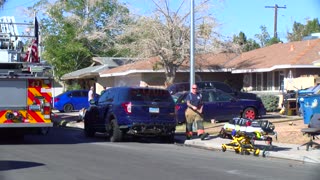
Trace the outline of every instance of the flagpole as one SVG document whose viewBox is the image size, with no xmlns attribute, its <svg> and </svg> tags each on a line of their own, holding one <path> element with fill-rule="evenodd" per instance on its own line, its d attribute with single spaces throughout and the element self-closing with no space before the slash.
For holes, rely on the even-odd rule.
<svg viewBox="0 0 320 180">
<path fill-rule="evenodd" d="M 27 62 L 30 62 L 30 58 L 32 55 L 32 43 L 31 46 L 29 44 L 28 53 L 28 57 Z"/>
</svg>

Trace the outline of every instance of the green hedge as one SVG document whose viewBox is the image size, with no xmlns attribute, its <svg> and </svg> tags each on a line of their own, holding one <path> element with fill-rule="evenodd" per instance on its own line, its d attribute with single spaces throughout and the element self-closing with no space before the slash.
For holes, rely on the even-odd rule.
<svg viewBox="0 0 320 180">
<path fill-rule="evenodd" d="M 278 110 L 279 97 L 275 95 L 261 95 L 260 97 L 268 113 L 269 112 L 274 112 Z"/>
<path fill-rule="evenodd" d="M 67 91 L 74 90 L 80 90 L 81 88 L 81 86 L 79 84 L 75 83 L 72 84 L 68 86 L 67 87 Z"/>
</svg>

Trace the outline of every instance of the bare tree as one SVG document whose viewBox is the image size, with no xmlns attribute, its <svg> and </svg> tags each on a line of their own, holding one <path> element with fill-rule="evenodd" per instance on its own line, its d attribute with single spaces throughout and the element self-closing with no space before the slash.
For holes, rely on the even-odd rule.
<svg viewBox="0 0 320 180">
<path fill-rule="evenodd" d="M 126 27 L 124 33 L 118 38 L 121 38 L 124 45 L 132 51 L 134 55 L 138 55 L 142 57 L 159 57 L 160 62 L 154 65 L 155 69 L 163 68 L 165 71 L 166 79 L 166 83 L 169 84 L 173 83 L 175 78 L 176 72 L 180 66 L 188 60 L 190 52 L 190 8 L 187 0 L 182 0 L 175 10 L 171 10 L 169 4 L 169 0 L 152 0 L 155 6 L 155 9 L 153 13 L 150 17 L 138 17 L 134 23 Z M 217 25 L 217 24 L 214 18 L 208 14 L 210 2 L 209 0 L 203 0 L 195 6 L 196 41 L 196 49 L 197 53 L 204 52 L 212 52 L 215 46 L 216 41 L 214 29 Z"/>
</svg>

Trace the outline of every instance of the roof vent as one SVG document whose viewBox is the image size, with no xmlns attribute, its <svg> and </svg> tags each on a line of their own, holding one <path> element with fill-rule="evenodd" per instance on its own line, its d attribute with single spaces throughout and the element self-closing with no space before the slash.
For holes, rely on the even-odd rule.
<svg viewBox="0 0 320 180">
<path fill-rule="evenodd" d="M 290 51 L 294 51 L 295 48 L 294 45 L 291 45 L 290 47 Z"/>
</svg>

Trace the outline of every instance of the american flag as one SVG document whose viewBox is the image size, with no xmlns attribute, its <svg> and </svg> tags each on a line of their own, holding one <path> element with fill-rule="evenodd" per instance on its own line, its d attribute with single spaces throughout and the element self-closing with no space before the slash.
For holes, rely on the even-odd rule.
<svg viewBox="0 0 320 180">
<path fill-rule="evenodd" d="M 38 22 L 36 17 L 35 15 L 34 22 L 34 31 L 35 39 L 33 39 L 30 46 L 29 46 L 25 56 L 24 61 L 27 62 L 39 63 L 38 46 L 39 32 L 38 28 L 39 28 Z"/>
<path fill-rule="evenodd" d="M 24 61 L 29 62 L 37 63 L 39 62 L 38 49 L 37 40 L 34 39 L 29 47 L 25 57 L 24 60 Z"/>
</svg>

